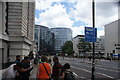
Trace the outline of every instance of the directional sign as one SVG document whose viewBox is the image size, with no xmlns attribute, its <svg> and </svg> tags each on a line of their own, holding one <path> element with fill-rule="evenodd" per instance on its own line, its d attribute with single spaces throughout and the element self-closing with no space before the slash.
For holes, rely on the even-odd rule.
<svg viewBox="0 0 120 80">
<path fill-rule="evenodd" d="M 97 38 L 97 28 L 87 27 L 85 27 L 85 41 L 88 42 L 96 42 Z"/>
<path fill-rule="evenodd" d="M 113 54 L 113 56 L 118 56 L 118 54 Z"/>
<path fill-rule="evenodd" d="M 113 56 L 116 56 L 120 58 L 120 54 L 113 54 Z"/>
</svg>

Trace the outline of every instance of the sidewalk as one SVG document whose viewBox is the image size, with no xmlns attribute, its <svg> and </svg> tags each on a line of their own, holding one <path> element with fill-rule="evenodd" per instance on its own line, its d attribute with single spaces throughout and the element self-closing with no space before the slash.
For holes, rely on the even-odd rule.
<svg viewBox="0 0 120 80">
<path fill-rule="evenodd" d="M 30 80 L 37 78 L 36 77 L 38 65 L 32 64 L 33 68 L 33 69 L 29 78 L 30 78 Z"/>
<path fill-rule="evenodd" d="M 2 79 L 2 73 L 4 73 L 5 69 L 1 70 L 0 71 L 0 80 Z"/>
</svg>

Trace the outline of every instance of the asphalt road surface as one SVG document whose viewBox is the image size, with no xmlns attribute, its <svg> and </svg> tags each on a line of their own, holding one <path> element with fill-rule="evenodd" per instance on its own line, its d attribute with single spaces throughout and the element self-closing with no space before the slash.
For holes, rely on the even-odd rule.
<svg viewBox="0 0 120 80">
<path fill-rule="evenodd" d="M 95 60 L 95 80 L 120 80 L 120 62 L 118 61 L 101 60 Z M 63 57 L 59 57 L 59 60 L 62 65 L 66 64 L 64 63 L 69 63 L 71 66 L 71 72 L 72 70 L 76 78 L 76 80 L 91 80 L 92 68 L 92 61 L 87 60 L 89 59 L 83 59 L 85 60 L 78 58 L 71 58 L 65 57 L 63 60 Z M 33 65 L 34 67 L 34 69 L 31 74 L 30 79 L 36 78 L 37 69 L 38 65 Z M 53 60 L 52 63 L 53 65 Z"/>
<path fill-rule="evenodd" d="M 120 62 L 118 61 L 101 60 L 95 60 L 95 80 L 119 80 L 120 78 L 120 68 L 119 64 Z M 90 61 L 87 59 L 74 58 L 73 60 L 73 58 L 69 58 L 65 57 L 64 59 L 61 57 L 59 57 L 60 61 L 62 64 L 63 66 L 65 63 L 69 63 L 71 65 L 71 69 L 74 73 L 75 76 L 77 80 L 91 80 L 92 66 L 92 61 Z"/>
</svg>

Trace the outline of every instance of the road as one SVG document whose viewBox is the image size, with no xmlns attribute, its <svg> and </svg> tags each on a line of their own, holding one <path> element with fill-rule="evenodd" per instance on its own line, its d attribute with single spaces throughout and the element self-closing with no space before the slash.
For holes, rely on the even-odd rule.
<svg viewBox="0 0 120 80">
<path fill-rule="evenodd" d="M 96 60 L 95 63 L 95 80 L 118 80 L 120 79 L 119 75 L 120 69 L 119 65 L 119 61 L 115 61 L 103 60 Z M 92 64 L 91 64 L 92 62 L 87 59 L 83 60 L 83 59 L 74 58 L 74 61 L 73 58 L 69 58 L 65 57 L 64 59 L 61 57 L 59 58 L 61 63 L 63 64 L 66 63 L 70 63 L 71 67 L 71 69 L 74 73 L 77 79 L 80 80 L 91 80 L 91 74 Z"/>
</svg>

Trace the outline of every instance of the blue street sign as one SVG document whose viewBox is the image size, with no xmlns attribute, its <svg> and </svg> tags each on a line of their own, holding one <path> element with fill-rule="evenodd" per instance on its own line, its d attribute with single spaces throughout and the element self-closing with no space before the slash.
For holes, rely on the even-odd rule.
<svg viewBox="0 0 120 80">
<path fill-rule="evenodd" d="M 113 54 L 113 56 L 116 56 L 120 58 L 120 54 Z"/>
<path fill-rule="evenodd" d="M 113 56 L 118 56 L 118 54 L 113 54 Z"/>
<path fill-rule="evenodd" d="M 85 41 L 88 42 L 96 42 L 96 38 L 89 37 L 85 37 Z"/>
<path fill-rule="evenodd" d="M 97 28 L 87 27 L 85 27 L 85 41 L 88 42 L 96 42 L 97 38 Z"/>
</svg>

